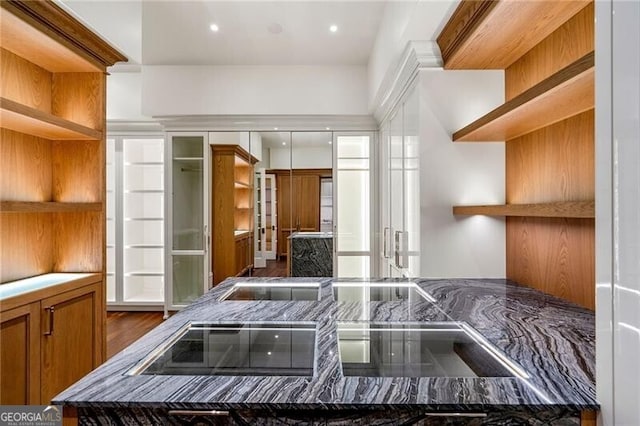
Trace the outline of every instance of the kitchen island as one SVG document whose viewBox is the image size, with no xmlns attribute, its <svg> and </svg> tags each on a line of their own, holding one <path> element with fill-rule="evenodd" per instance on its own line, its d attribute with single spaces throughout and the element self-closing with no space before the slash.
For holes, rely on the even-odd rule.
<svg viewBox="0 0 640 426">
<path fill-rule="evenodd" d="M 359 281 L 335 282 L 331 279 L 234 279 L 226 280 L 55 398 L 53 402 L 76 409 L 80 424 L 182 424 L 195 421 L 212 424 L 394 424 L 531 424 L 578 425 L 582 413 L 599 409 L 595 397 L 594 313 L 548 295 L 501 280 L 380 280 L 364 285 Z M 412 372 L 405 377 L 394 376 L 394 370 L 379 368 L 372 374 L 351 373 L 341 356 L 347 357 L 343 334 L 358 329 L 383 327 L 384 331 L 417 329 L 430 324 L 439 327 L 461 326 L 471 334 L 477 333 L 482 347 L 494 347 L 507 361 L 501 363 L 515 373 L 492 377 L 421 376 Z M 316 332 L 311 368 L 301 370 L 293 351 L 290 363 L 278 364 L 279 372 L 299 368 L 293 375 L 271 375 L 255 366 L 245 366 L 244 374 L 192 374 L 197 370 L 182 369 L 175 374 L 153 368 L 163 357 L 159 355 L 181 332 L 194 325 L 214 328 L 238 329 L 247 325 L 276 328 L 289 324 Z M 234 301 L 230 295 L 239 288 L 260 293 L 269 285 L 286 287 L 293 282 L 301 288 L 317 288 L 317 298 L 307 292 L 299 298 L 292 288 L 290 301 Z M 219 368 L 220 358 L 206 369 Z M 174 357 L 163 367 L 174 364 L 181 357 Z M 263 343 L 258 350 L 270 355 Z M 367 347 L 374 339 L 360 340 Z M 392 361 L 380 366 L 394 367 Z"/>
</svg>

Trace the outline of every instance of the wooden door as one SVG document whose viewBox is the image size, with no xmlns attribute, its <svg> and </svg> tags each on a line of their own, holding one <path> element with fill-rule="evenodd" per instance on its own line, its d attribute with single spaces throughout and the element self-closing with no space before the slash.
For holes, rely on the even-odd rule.
<svg viewBox="0 0 640 426">
<path fill-rule="evenodd" d="M 40 303 L 36 302 L 31 304 L 25 305 L 0 313 L 0 405 L 35 405 L 40 404 L 40 320 L 39 316 L 40 308 Z"/>
<path fill-rule="evenodd" d="M 294 210 L 295 214 L 293 216 L 296 220 L 296 230 L 303 232 L 314 232 L 320 230 L 320 175 L 300 175 L 294 177 L 293 194 L 296 194 L 296 201 Z"/>
<path fill-rule="evenodd" d="M 277 252 L 279 256 L 287 256 L 287 238 L 291 232 L 292 227 L 291 202 L 291 177 L 287 174 L 278 174 L 277 180 L 278 196 L 277 210 L 278 230 Z"/>
<path fill-rule="evenodd" d="M 102 331 L 103 325 L 101 307 L 102 294 L 101 289 L 101 283 L 96 283 L 42 300 L 41 307 L 42 325 L 43 331 L 41 343 L 42 352 L 41 391 L 41 399 L 43 404 L 48 404 L 51 398 L 74 383 L 99 365 L 101 361 Z"/>
</svg>

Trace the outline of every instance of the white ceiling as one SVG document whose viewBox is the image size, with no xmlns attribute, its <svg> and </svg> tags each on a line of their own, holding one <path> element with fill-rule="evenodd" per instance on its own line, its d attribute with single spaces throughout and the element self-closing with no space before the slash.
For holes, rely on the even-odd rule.
<svg viewBox="0 0 640 426">
<path fill-rule="evenodd" d="M 376 37 L 385 6 L 385 1 L 142 1 L 142 64 L 158 65 L 366 65 Z M 282 30 L 278 35 L 269 31 L 269 26 L 280 26 Z M 216 23 L 220 29 L 217 33 L 211 32 L 210 23 Z M 329 31 L 330 25 L 338 25 L 338 30 L 335 34 Z"/>
</svg>

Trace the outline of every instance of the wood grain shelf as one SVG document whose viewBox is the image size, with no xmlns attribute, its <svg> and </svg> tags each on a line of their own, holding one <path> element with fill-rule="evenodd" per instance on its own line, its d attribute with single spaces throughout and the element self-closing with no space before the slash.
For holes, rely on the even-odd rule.
<svg viewBox="0 0 640 426">
<path fill-rule="evenodd" d="M 588 201 L 579 201 L 527 204 L 484 205 L 462 206 L 453 206 L 453 215 L 475 215 L 498 216 L 531 217 L 579 218 L 595 218 L 595 203 L 592 199 Z"/>
<path fill-rule="evenodd" d="M 550 125 L 594 108 L 594 52 L 592 51 L 509 101 L 453 134 L 452 141 L 506 141 Z"/>
<path fill-rule="evenodd" d="M 98 212 L 102 210 L 102 203 L 98 202 L 94 203 L 80 203 L 58 202 L 35 202 L 13 201 L 0 201 L 0 212 L 35 213 L 60 212 L 89 212 L 94 211 Z"/>
<path fill-rule="evenodd" d="M 591 0 L 571 0 L 567 1 L 545 0 L 524 2 L 503 0 L 479 0 L 475 1 L 462 1 L 438 37 L 437 42 L 441 50 L 445 69 L 505 69 L 589 4 Z"/>
<path fill-rule="evenodd" d="M 102 140 L 102 132 L 64 119 L 59 117 L 21 104 L 12 100 L 0 97 L 0 119 L 3 128 L 9 129 L 18 132 L 52 140 Z"/>
</svg>

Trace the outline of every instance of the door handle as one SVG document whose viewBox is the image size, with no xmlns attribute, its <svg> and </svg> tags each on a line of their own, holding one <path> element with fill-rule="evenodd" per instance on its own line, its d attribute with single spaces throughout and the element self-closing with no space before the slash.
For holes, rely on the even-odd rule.
<svg viewBox="0 0 640 426">
<path fill-rule="evenodd" d="M 261 229 L 263 236 L 266 232 L 266 231 L 265 227 L 262 227 Z"/>
<path fill-rule="evenodd" d="M 391 229 L 390 227 L 385 227 L 383 231 L 383 254 L 384 258 L 389 258 L 390 256 L 389 251 L 390 253 L 389 246 L 390 239 L 389 237 Z"/>
<path fill-rule="evenodd" d="M 208 251 L 208 247 L 210 243 L 210 237 L 208 233 L 208 226 L 206 225 L 204 225 L 203 232 L 204 233 L 203 237 L 204 253 L 207 253 Z"/>
<path fill-rule="evenodd" d="M 44 333 L 45 336 L 49 336 L 53 335 L 54 327 L 54 306 L 49 307 L 44 309 L 48 312 L 48 329 Z"/>
</svg>

